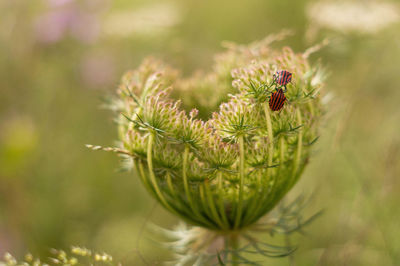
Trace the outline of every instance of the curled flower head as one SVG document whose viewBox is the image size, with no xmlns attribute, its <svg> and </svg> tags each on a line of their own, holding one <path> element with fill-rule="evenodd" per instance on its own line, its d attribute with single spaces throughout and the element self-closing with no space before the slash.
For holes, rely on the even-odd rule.
<svg viewBox="0 0 400 266">
<path fill-rule="evenodd" d="M 211 73 L 195 76 L 187 80 L 180 80 L 175 71 L 158 62 L 148 60 L 137 70 L 129 72 L 124 76 L 118 91 L 119 131 L 125 154 L 130 154 L 136 171 L 151 194 L 168 210 L 191 224 L 219 232 L 236 232 L 255 224 L 261 217 L 273 209 L 298 180 L 309 159 L 311 146 L 318 137 L 318 121 L 322 114 L 320 97 L 322 84 L 320 70 L 309 65 L 306 54 L 295 53 L 288 47 L 276 51 L 268 46 L 271 41 L 280 37 L 276 36 L 247 46 L 238 46 L 230 44 L 227 52 L 217 58 L 217 64 Z M 279 111 L 271 110 L 268 103 L 272 93 L 283 87 L 276 83 L 274 75 L 280 69 L 292 73 L 291 83 L 285 84 L 286 103 Z M 210 106 L 222 101 L 218 110 L 213 111 Z M 199 112 L 201 118 L 210 117 L 208 121 L 196 118 Z M 183 96 L 181 102 L 171 97 Z M 195 103 L 200 106 L 188 106 Z M 180 106 L 192 111 L 188 112 Z"/>
</svg>

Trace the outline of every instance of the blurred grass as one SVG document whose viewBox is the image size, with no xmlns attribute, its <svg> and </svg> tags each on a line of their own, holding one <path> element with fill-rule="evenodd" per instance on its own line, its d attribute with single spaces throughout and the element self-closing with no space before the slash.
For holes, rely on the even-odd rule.
<svg viewBox="0 0 400 266">
<path fill-rule="evenodd" d="M 36 31 L 51 31 L 45 27 L 35 30 L 38 19 L 65 6 L 50 6 L 46 0 L 40 4 L 18 0 L 0 3 L 0 89 L 0 255 L 8 249 L 20 255 L 29 250 L 35 254 L 46 254 L 49 247 L 63 248 L 76 244 L 106 251 L 128 263 L 141 263 L 137 253 L 137 238 L 141 236 L 141 251 L 148 260 L 154 262 L 164 259 L 166 255 L 157 245 L 146 240 L 150 236 L 140 233 L 143 223 L 149 222 L 168 227 L 176 223 L 174 218 L 159 207 L 150 213 L 154 202 L 145 192 L 139 181 L 132 173 L 117 173 L 118 159 L 112 154 L 91 152 L 83 146 L 87 143 L 109 145 L 117 136 L 110 112 L 99 108 L 102 96 L 113 93 L 124 70 L 136 67 L 144 57 L 152 54 L 182 69 L 185 76 L 198 69 L 207 69 L 212 62 L 214 53 L 221 51 L 220 43 L 225 40 L 246 43 L 287 28 L 295 30 L 296 35 L 277 45 L 290 45 L 298 52 L 326 37 L 331 38 L 331 44 L 312 57 L 315 62 L 320 57 L 330 73 L 326 88 L 334 94 L 315 155 L 299 184 L 291 194 L 316 192 L 315 200 L 309 210 L 325 209 L 325 214 L 308 229 L 308 235 L 296 237 L 299 249 L 295 256 L 296 265 L 396 265 L 400 259 L 400 230 L 398 226 L 400 196 L 400 131 L 399 87 L 400 37 L 397 23 L 373 35 L 354 33 L 340 33 L 327 29 L 321 29 L 312 43 L 304 37 L 310 26 L 305 10 L 310 1 L 182 1 L 104 1 L 93 6 L 88 0 L 77 3 L 74 12 L 93 15 L 99 30 L 98 36 L 90 41 L 79 39 L 69 32 L 53 43 L 41 43 Z M 171 27 L 151 26 L 146 30 L 122 35 L 105 34 L 103 30 L 111 16 L 125 11 L 150 10 L 161 5 L 171 6 L 176 20 Z M 270 261 L 274 265 L 288 265 L 288 259 Z M 86 26 L 83 22 L 77 28 Z"/>
</svg>

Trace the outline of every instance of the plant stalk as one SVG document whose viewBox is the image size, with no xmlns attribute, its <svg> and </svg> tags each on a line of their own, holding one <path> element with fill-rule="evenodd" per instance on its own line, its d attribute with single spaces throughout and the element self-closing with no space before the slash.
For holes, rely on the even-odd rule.
<svg viewBox="0 0 400 266">
<path fill-rule="evenodd" d="M 239 257 L 237 253 L 239 248 L 239 239 L 237 234 L 233 234 L 229 236 L 229 249 L 231 253 L 231 258 L 232 266 L 238 266 L 239 264 Z"/>
<path fill-rule="evenodd" d="M 168 209 L 174 213 L 177 213 L 168 203 L 165 199 L 160 189 L 156 180 L 153 170 L 152 151 L 154 136 L 151 132 L 149 136 L 147 148 L 147 160 L 149 173 L 151 182 L 155 191 L 157 197 L 162 204 Z"/>
<path fill-rule="evenodd" d="M 194 208 L 189 190 L 189 186 L 187 176 L 188 159 L 189 153 L 189 146 L 187 145 L 185 145 L 183 157 L 183 161 L 182 174 L 184 186 L 185 194 L 191 208 L 195 209 Z"/>
<path fill-rule="evenodd" d="M 242 219 L 243 199 L 244 177 L 244 140 L 243 135 L 241 135 L 238 140 L 239 144 L 239 151 L 240 155 L 239 164 L 239 177 L 240 181 L 239 190 L 239 200 L 237 209 L 236 214 L 234 228 L 236 229 L 240 225 L 241 217 Z"/>
<path fill-rule="evenodd" d="M 224 224 L 228 227 L 229 227 L 229 223 L 227 217 L 225 209 L 224 199 L 223 196 L 224 194 L 222 185 L 222 172 L 220 171 L 217 172 L 218 191 L 218 196 L 219 194 L 218 201 L 218 206 L 220 214 L 222 218 Z"/>
<path fill-rule="evenodd" d="M 270 116 L 268 104 L 266 102 L 264 105 L 264 109 L 267 125 L 268 138 L 269 142 L 268 157 L 268 166 L 271 166 L 273 161 L 274 149 L 274 138 L 272 128 L 272 124 Z M 268 175 L 271 169 L 269 168 L 267 168 L 267 176 L 269 177 Z"/>
<path fill-rule="evenodd" d="M 294 160 L 293 174 L 295 177 L 297 170 L 298 170 L 301 157 L 302 147 L 302 139 L 303 133 L 301 129 L 299 131 L 297 145 L 296 156 Z M 297 110 L 297 121 L 300 125 L 302 124 L 302 120 L 300 110 Z"/>
</svg>

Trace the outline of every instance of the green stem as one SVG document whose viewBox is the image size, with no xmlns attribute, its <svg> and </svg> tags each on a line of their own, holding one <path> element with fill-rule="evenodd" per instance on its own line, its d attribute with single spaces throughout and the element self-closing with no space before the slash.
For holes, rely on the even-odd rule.
<svg viewBox="0 0 400 266">
<path fill-rule="evenodd" d="M 239 242 L 238 235 L 234 233 L 229 238 L 229 245 L 231 252 L 231 256 L 232 266 L 238 266 L 239 264 L 239 258 L 237 253 L 238 251 L 239 246 Z"/>
<path fill-rule="evenodd" d="M 218 198 L 219 196 L 218 205 L 220 214 L 222 218 L 224 224 L 228 227 L 229 227 L 229 223 L 227 217 L 225 209 L 224 200 L 223 194 L 224 195 L 222 184 L 222 172 L 220 171 L 217 172 L 218 191 Z"/>
<path fill-rule="evenodd" d="M 193 208 L 192 200 L 191 198 L 187 176 L 188 159 L 189 153 L 189 146 L 187 145 L 185 145 L 183 157 L 183 161 L 182 174 L 184 186 L 185 194 L 190 206 Z"/>
<path fill-rule="evenodd" d="M 208 181 L 207 179 L 204 183 L 205 188 L 205 192 L 209 207 L 214 221 L 222 228 L 227 229 L 227 228 L 222 221 L 218 213 L 216 208 L 214 199 L 210 190 L 210 189 Z"/>
<path fill-rule="evenodd" d="M 296 156 L 294 161 L 293 174 L 295 175 L 298 169 L 301 155 L 302 149 L 302 136 L 303 134 L 301 128 L 299 131 L 297 145 Z M 300 110 L 297 110 L 297 119 L 299 124 L 302 124 L 302 120 Z"/>
<path fill-rule="evenodd" d="M 272 124 L 269 111 L 268 104 L 266 104 L 268 103 L 264 104 L 264 110 L 266 118 L 267 126 L 267 130 L 269 142 L 268 157 L 268 166 L 271 166 L 273 161 L 274 149 L 274 139 L 272 127 Z M 267 168 L 267 177 L 271 169 L 269 168 Z"/>
<path fill-rule="evenodd" d="M 283 136 L 281 136 L 280 141 L 280 148 L 279 146 L 280 153 L 280 157 L 279 168 L 282 169 L 284 161 L 284 157 L 285 145 L 285 141 Z"/>
<path fill-rule="evenodd" d="M 155 177 L 153 170 L 152 151 L 153 143 L 154 139 L 154 135 L 150 132 L 149 136 L 147 148 L 147 158 L 148 168 L 150 176 L 150 180 L 152 184 L 156 194 L 160 202 L 168 209 L 174 213 L 176 213 L 176 212 L 168 203 L 161 192 Z"/>
<path fill-rule="evenodd" d="M 175 208 L 179 210 L 181 212 L 186 215 L 189 214 L 189 218 L 190 217 L 194 220 L 195 220 L 194 217 L 190 216 L 191 210 L 187 208 L 188 207 L 184 204 L 182 204 L 180 200 L 177 192 L 174 187 L 172 180 L 172 178 L 170 172 L 167 172 L 166 175 L 167 185 L 169 190 L 171 194 L 171 196 L 175 204 Z M 177 207 L 178 203 L 181 203 L 179 208 Z"/>
<path fill-rule="evenodd" d="M 206 199 L 204 186 L 202 183 L 199 187 L 200 200 L 203 206 L 203 211 L 210 217 L 212 217 L 211 213 L 210 213 Z"/>
<path fill-rule="evenodd" d="M 176 191 L 174 189 L 172 182 L 171 176 L 169 172 L 166 172 L 166 176 L 167 184 L 172 196 L 175 197 L 176 195 Z"/>
<path fill-rule="evenodd" d="M 261 169 L 257 171 L 257 182 L 258 188 L 261 188 L 262 186 L 262 173 Z"/>
<path fill-rule="evenodd" d="M 294 160 L 293 167 L 293 171 L 292 175 L 294 179 L 293 180 L 291 186 L 295 181 L 297 176 L 297 172 L 299 167 L 301 157 L 302 149 L 302 141 L 303 133 L 301 129 L 299 129 L 296 154 Z M 300 126 L 302 123 L 302 119 L 300 110 L 298 108 L 297 113 L 297 121 Z"/>
<path fill-rule="evenodd" d="M 260 202 L 264 202 L 262 201 L 263 195 L 263 193 L 260 193 L 263 191 L 261 181 L 262 173 L 260 168 L 258 171 L 257 169 L 257 178 L 258 180 L 257 187 L 253 196 L 251 200 L 246 209 L 245 216 L 243 219 L 242 224 L 245 226 L 249 224 L 249 220 L 256 214 L 257 214 L 257 211 L 260 207 Z"/>
<path fill-rule="evenodd" d="M 137 172 L 145 187 L 151 194 L 154 194 L 154 190 L 153 190 L 148 182 L 148 181 L 144 172 L 143 165 L 141 161 L 137 162 L 135 159 L 133 162 L 135 171 Z"/>
<path fill-rule="evenodd" d="M 244 179 L 244 140 L 242 135 L 238 137 L 239 147 L 239 153 L 240 157 L 239 162 L 239 177 L 240 181 L 239 190 L 239 199 L 235 220 L 234 228 L 238 228 L 239 227 L 242 216 L 243 203 L 243 199 Z"/>
<path fill-rule="evenodd" d="M 268 158 L 268 166 L 270 166 L 273 164 L 274 148 L 274 139 L 272 125 L 269 109 L 267 103 L 265 103 L 264 106 L 264 110 L 266 118 L 267 126 L 268 138 L 270 142 L 269 141 Z M 271 172 L 274 170 L 270 168 L 266 168 L 266 173 L 268 180 L 267 187 L 268 189 L 270 185 L 271 187 L 271 191 L 273 186 L 275 186 L 276 181 L 274 176 L 274 178 L 271 177 Z M 262 205 L 257 210 L 258 213 L 260 208 L 262 209 Z M 261 194 L 265 194 L 263 190 Z M 264 186 L 263 189 L 264 191 Z"/>
</svg>

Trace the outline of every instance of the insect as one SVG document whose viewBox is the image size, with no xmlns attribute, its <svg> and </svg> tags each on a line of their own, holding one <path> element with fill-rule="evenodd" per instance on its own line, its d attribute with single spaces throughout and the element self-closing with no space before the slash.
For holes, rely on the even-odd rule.
<svg viewBox="0 0 400 266">
<path fill-rule="evenodd" d="M 283 107 L 286 100 L 286 97 L 283 90 L 281 88 L 274 92 L 273 92 L 269 100 L 269 106 L 272 111 L 279 111 Z"/>
<path fill-rule="evenodd" d="M 282 71 L 277 71 L 274 75 L 274 79 L 276 82 L 276 83 L 285 87 L 285 93 L 286 91 L 286 85 L 291 82 L 292 78 L 292 73 L 289 72 L 285 70 L 280 70 Z"/>
</svg>

